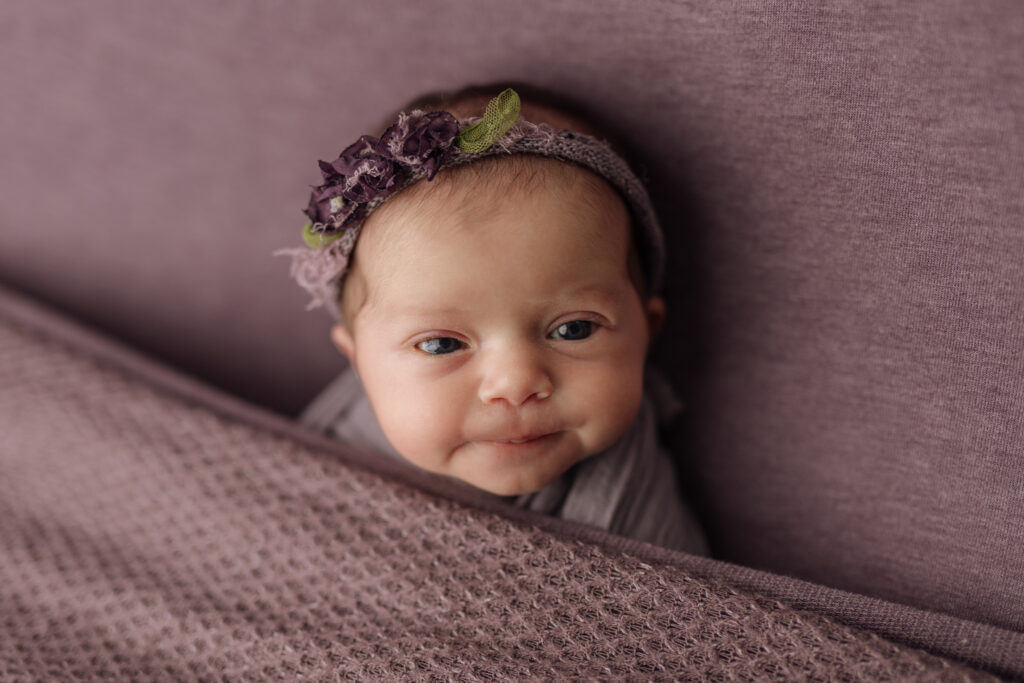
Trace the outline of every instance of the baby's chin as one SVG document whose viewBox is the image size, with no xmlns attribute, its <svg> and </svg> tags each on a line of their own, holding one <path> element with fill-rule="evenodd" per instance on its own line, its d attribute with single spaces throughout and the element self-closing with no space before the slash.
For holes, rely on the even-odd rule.
<svg viewBox="0 0 1024 683">
<path fill-rule="evenodd" d="M 456 473 L 449 470 L 433 470 L 435 474 L 440 474 L 459 483 L 493 495 L 505 497 L 514 497 L 539 491 L 543 489 L 563 474 L 565 470 L 554 473 L 543 474 L 535 473 L 515 473 L 509 476 L 499 476 L 478 472 L 462 472 Z"/>
<path fill-rule="evenodd" d="M 564 442 L 556 445 L 552 460 L 523 467 L 495 467 L 491 469 L 470 469 L 462 472 L 454 471 L 450 475 L 474 487 L 498 496 L 516 496 L 538 492 L 559 478 L 574 465 L 590 456 L 577 445 L 572 443 L 573 435 L 563 434 Z M 478 464 L 483 464 L 489 460 L 492 467 L 494 462 L 489 457 Z M 480 456 L 469 450 L 464 456 Z M 472 464 L 477 464 L 472 458 L 467 461 Z"/>
<path fill-rule="evenodd" d="M 548 440 L 542 443 L 511 445 L 496 445 L 492 442 L 466 442 L 459 445 L 452 451 L 444 453 L 423 451 L 415 449 L 411 452 L 395 447 L 405 460 L 416 466 L 491 494 L 504 497 L 517 496 L 538 492 L 548 486 L 576 464 L 596 454 L 601 449 L 587 448 L 581 434 L 574 428 L 543 437 Z"/>
<path fill-rule="evenodd" d="M 549 484 L 557 478 L 557 476 L 531 483 L 514 482 L 510 483 L 503 482 L 499 483 L 487 481 L 481 481 L 475 482 L 455 477 L 458 480 L 475 488 L 497 496 L 508 497 L 516 497 L 526 494 L 534 493 L 543 489 Z"/>
</svg>

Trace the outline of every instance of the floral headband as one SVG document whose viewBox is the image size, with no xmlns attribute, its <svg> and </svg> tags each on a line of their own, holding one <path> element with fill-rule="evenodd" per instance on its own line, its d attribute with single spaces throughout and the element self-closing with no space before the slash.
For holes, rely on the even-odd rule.
<svg viewBox="0 0 1024 683">
<path fill-rule="evenodd" d="M 309 220 L 301 232 L 307 247 L 276 250 L 273 255 L 292 255 L 291 275 L 313 298 L 306 310 L 326 304 L 336 319 L 341 319 L 338 300 L 351 255 L 365 220 L 379 206 L 397 192 L 422 179 L 432 180 L 439 170 L 500 154 L 533 154 L 578 164 L 604 177 L 625 199 L 633 217 L 638 245 L 645 263 L 649 290 L 655 292 L 660 288 L 664 267 L 663 236 L 645 187 L 608 143 L 583 134 L 519 120 L 520 99 L 513 89 L 507 89 L 489 102 L 482 118 L 457 119 L 447 111 L 424 112 L 417 110 L 401 113 L 396 123 L 389 127 L 379 139 L 364 134 L 330 163 L 319 161 L 324 183 L 313 188 L 305 213 Z"/>
</svg>

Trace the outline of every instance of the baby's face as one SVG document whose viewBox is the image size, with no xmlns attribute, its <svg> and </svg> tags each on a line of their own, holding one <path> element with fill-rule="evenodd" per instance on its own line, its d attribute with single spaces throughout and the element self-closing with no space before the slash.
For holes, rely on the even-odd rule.
<svg viewBox="0 0 1024 683">
<path fill-rule="evenodd" d="M 358 246 L 357 263 L 369 296 L 353 322 L 354 336 L 339 325 L 331 334 L 357 371 L 384 432 L 395 449 L 413 464 L 499 495 L 515 495 L 540 490 L 574 464 L 610 446 L 629 426 L 639 407 L 650 319 L 661 316 L 661 300 L 641 301 L 627 271 L 628 217 L 622 202 L 605 186 L 603 198 L 579 181 L 583 170 L 570 169 L 563 180 L 537 183 L 527 191 L 511 187 L 472 193 L 456 186 L 436 193 L 427 185 L 414 202 L 400 195 L 370 217 Z"/>
</svg>

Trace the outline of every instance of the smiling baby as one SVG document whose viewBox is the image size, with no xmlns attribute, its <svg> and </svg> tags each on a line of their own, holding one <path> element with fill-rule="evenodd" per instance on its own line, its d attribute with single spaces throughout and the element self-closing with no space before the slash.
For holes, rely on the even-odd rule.
<svg viewBox="0 0 1024 683">
<path fill-rule="evenodd" d="M 379 137 L 363 136 L 331 163 L 320 162 L 324 183 L 312 191 L 304 237 L 308 247 L 279 251 L 294 256 L 292 274 L 314 296 L 313 306 L 326 304 L 338 320 L 330 334 L 350 365 L 303 413 L 302 422 L 339 438 L 490 493 L 514 505 L 596 526 L 617 534 L 697 554 L 707 553 L 703 536 L 681 495 L 672 458 L 659 442 L 659 427 L 678 406 L 665 380 L 645 367 L 648 347 L 664 316 L 664 301 L 656 295 L 664 269 L 661 231 L 644 187 L 618 153 L 583 118 L 507 89 L 491 100 L 478 88 L 421 99 Z"/>
</svg>

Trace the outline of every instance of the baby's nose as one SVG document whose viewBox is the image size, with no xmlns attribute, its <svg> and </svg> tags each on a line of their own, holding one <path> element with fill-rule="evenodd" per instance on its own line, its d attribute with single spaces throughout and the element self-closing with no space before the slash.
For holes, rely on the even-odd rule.
<svg viewBox="0 0 1024 683">
<path fill-rule="evenodd" d="M 485 404 L 503 400 L 514 406 L 522 405 L 531 399 L 542 400 L 551 396 L 553 385 L 550 374 L 538 356 L 528 348 L 519 348 L 496 350 L 486 353 L 483 375 L 479 387 L 479 397 Z"/>
</svg>

